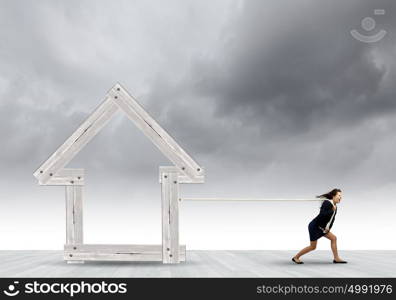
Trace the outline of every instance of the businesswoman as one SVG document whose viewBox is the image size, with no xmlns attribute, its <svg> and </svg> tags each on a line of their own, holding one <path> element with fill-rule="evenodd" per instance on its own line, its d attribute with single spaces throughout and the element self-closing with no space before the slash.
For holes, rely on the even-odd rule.
<svg viewBox="0 0 396 300">
<path fill-rule="evenodd" d="M 347 263 L 346 261 L 342 260 L 339 256 L 337 249 L 337 241 L 336 236 L 329 231 L 333 225 L 337 211 L 337 203 L 341 202 L 342 194 L 341 189 L 333 189 L 333 190 L 325 194 L 316 197 L 319 198 L 325 198 L 322 203 L 319 214 L 310 222 L 308 226 L 310 238 L 310 246 L 305 247 L 295 255 L 292 259 L 292 261 L 298 264 L 304 264 L 299 258 L 303 255 L 311 251 L 316 249 L 317 244 L 317 240 L 323 236 L 327 237 L 331 242 L 331 248 L 334 256 L 333 263 Z"/>
</svg>

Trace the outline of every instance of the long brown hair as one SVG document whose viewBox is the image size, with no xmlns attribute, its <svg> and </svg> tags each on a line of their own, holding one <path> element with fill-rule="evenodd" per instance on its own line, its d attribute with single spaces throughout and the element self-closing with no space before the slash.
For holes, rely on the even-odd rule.
<svg viewBox="0 0 396 300">
<path fill-rule="evenodd" d="M 316 196 L 316 198 L 325 198 L 330 200 L 339 192 L 341 192 L 341 189 L 335 188 L 334 189 L 327 193 L 320 195 Z M 324 203 L 322 202 L 326 200 L 324 200 L 320 203 Z"/>
</svg>

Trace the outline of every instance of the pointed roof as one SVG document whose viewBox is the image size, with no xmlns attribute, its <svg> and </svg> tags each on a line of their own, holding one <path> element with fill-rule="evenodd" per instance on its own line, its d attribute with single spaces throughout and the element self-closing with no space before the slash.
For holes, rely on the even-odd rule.
<svg viewBox="0 0 396 300">
<path fill-rule="evenodd" d="M 77 129 L 39 168 L 32 174 L 38 179 L 40 184 L 46 184 L 52 178 L 58 174 L 84 147 L 95 135 L 99 133 L 118 110 L 123 111 L 127 116 L 153 143 L 179 170 L 182 175 L 192 180 L 197 179 L 202 179 L 204 175 L 204 171 L 182 148 L 144 109 L 118 82 L 107 94 L 105 99 Z"/>
</svg>

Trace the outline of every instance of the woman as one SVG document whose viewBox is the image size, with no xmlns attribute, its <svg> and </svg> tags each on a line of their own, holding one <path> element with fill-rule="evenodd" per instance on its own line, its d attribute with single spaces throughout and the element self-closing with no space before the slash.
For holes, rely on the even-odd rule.
<svg viewBox="0 0 396 300">
<path fill-rule="evenodd" d="M 348 263 L 339 257 L 337 249 L 337 241 L 336 236 L 329 231 L 333 225 L 337 211 L 337 203 L 341 202 L 342 193 L 340 189 L 334 189 L 328 193 L 316 197 L 319 198 L 327 198 L 321 203 L 320 213 L 310 222 L 308 226 L 310 238 L 310 246 L 306 247 L 297 253 L 292 259 L 292 261 L 298 264 L 304 264 L 299 258 L 303 255 L 315 249 L 316 249 L 317 241 L 320 237 L 324 236 L 331 241 L 331 248 L 334 256 L 333 263 Z"/>
</svg>

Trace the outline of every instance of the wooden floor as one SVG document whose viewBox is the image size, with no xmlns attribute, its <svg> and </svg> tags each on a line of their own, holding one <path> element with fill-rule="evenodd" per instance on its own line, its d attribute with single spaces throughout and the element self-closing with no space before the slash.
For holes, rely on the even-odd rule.
<svg viewBox="0 0 396 300">
<path fill-rule="evenodd" d="M 298 265 L 292 262 L 291 257 L 298 251 L 264 250 L 238 251 L 234 250 L 211 251 L 195 250 L 187 250 L 186 261 L 177 265 L 165 265 L 155 262 L 86 262 L 82 264 L 69 264 L 63 261 L 63 251 L 21 251 L 1 250 L 0 255 L 0 277 L 147 277 L 396 277 L 396 251 L 384 250 L 362 250 L 340 251 L 340 256 L 349 263 L 345 264 L 333 264 L 331 251 L 316 250 L 300 258 L 305 264 Z"/>
</svg>

